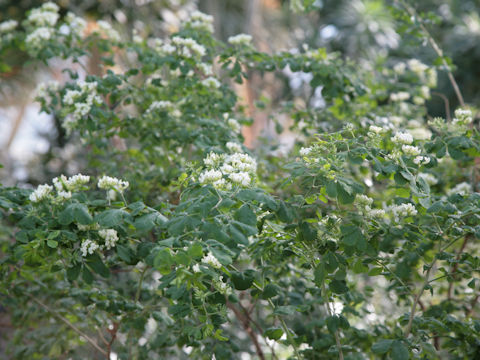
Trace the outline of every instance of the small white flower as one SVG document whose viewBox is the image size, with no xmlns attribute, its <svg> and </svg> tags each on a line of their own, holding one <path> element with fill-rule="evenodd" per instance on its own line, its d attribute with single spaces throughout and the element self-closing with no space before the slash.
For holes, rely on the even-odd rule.
<svg viewBox="0 0 480 360">
<path fill-rule="evenodd" d="M 413 162 L 417 165 L 425 165 L 429 163 L 430 162 L 430 158 L 427 156 L 416 156 L 413 160 Z"/>
<path fill-rule="evenodd" d="M 239 34 L 234 36 L 229 37 L 227 41 L 232 45 L 243 46 L 247 46 L 251 45 L 252 40 L 252 36 L 251 35 L 243 34 Z"/>
<path fill-rule="evenodd" d="M 11 32 L 12 31 L 18 26 L 18 22 L 14 20 L 8 20 L 1 23 L 0 24 L 0 34 L 3 33 Z"/>
<path fill-rule="evenodd" d="M 222 177 L 222 172 L 217 170 L 215 170 L 211 169 L 213 170 L 208 170 L 200 174 L 199 178 L 199 182 L 202 184 L 207 184 L 212 183 L 221 179 Z"/>
<path fill-rule="evenodd" d="M 50 194 L 53 189 L 54 188 L 50 185 L 46 184 L 42 185 L 39 185 L 36 190 L 35 190 L 30 194 L 29 199 L 32 202 L 36 203 L 41 201 L 47 198 Z"/>
<path fill-rule="evenodd" d="M 457 184 L 455 187 L 447 191 L 447 195 L 449 196 L 457 194 L 463 196 L 467 195 L 467 194 L 472 192 L 472 187 L 469 183 L 464 182 Z"/>
<path fill-rule="evenodd" d="M 391 210 L 393 214 L 396 221 L 398 221 L 400 217 L 403 217 L 414 216 L 418 213 L 415 207 L 415 206 L 410 203 L 403 203 L 405 204 L 395 205 L 391 206 Z"/>
<path fill-rule="evenodd" d="M 46 42 L 51 39 L 53 35 L 53 31 L 51 28 L 43 27 L 39 27 L 27 36 L 25 40 L 25 44 L 30 53 L 35 54 L 44 46 Z"/>
<path fill-rule="evenodd" d="M 406 68 L 406 64 L 402 62 L 401 62 L 394 65 L 393 70 L 398 74 L 402 74 L 404 73 Z"/>
<path fill-rule="evenodd" d="M 105 21 L 101 20 L 96 22 L 98 23 L 97 24 L 102 33 L 110 40 L 117 42 L 121 40 L 119 33 L 114 29 L 112 28 L 111 24 Z"/>
<path fill-rule="evenodd" d="M 421 152 L 420 148 L 419 148 L 416 146 L 406 145 L 402 145 L 402 151 L 407 155 L 412 156 L 416 156 L 420 154 Z"/>
<path fill-rule="evenodd" d="M 459 108 L 460 109 L 455 110 L 455 117 L 452 122 L 455 124 L 459 124 L 466 125 L 472 123 L 473 119 L 471 110 Z"/>
<path fill-rule="evenodd" d="M 198 30 L 204 30 L 209 32 L 212 33 L 214 32 L 213 23 L 214 19 L 213 16 L 205 14 L 199 11 L 194 11 L 190 16 L 190 17 L 187 22 L 191 28 Z"/>
<path fill-rule="evenodd" d="M 110 190 L 112 189 L 122 193 L 127 187 L 128 189 L 129 183 L 125 181 L 112 177 L 106 176 L 101 177 L 98 182 L 98 187 L 101 189 Z"/>
<path fill-rule="evenodd" d="M 216 78 L 212 77 L 208 77 L 201 82 L 204 86 L 208 88 L 215 89 L 219 88 L 221 85 L 221 84 Z"/>
<path fill-rule="evenodd" d="M 245 187 L 249 186 L 251 182 L 251 178 L 249 174 L 245 172 L 240 172 L 238 173 L 232 173 L 229 175 L 229 179 L 234 183 Z"/>
<path fill-rule="evenodd" d="M 105 241 L 105 249 L 109 249 L 113 248 L 118 240 L 118 235 L 116 230 L 112 229 L 101 229 L 103 230 L 99 230 L 99 234 Z"/>
<path fill-rule="evenodd" d="M 369 206 L 373 204 L 373 199 L 367 196 L 368 195 L 359 194 L 361 195 L 357 195 L 355 199 L 355 203 L 360 206 L 365 207 Z"/>
<path fill-rule="evenodd" d="M 238 133 L 241 131 L 241 126 L 236 119 L 230 118 L 227 121 L 227 123 L 229 126 L 233 131 L 233 132 Z"/>
<path fill-rule="evenodd" d="M 209 265 L 215 268 L 219 269 L 223 266 L 213 254 L 209 252 L 207 255 L 202 258 L 201 262 Z"/>
<path fill-rule="evenodd" d="M 312 151 L 312 147 L 302 147 L 299 152 L 300 154 L 300 155 L 304 156 L 308 156 L 311 152 Z"/>
<path fill-rule="evenodd" d="M 371 209 L 367 211 L 367 216 L 374 218 L 382 218 L 386 216 L 385 210 L 381 209 Z"/>
<path fill-rule="evenodd" d="M 59 191 L 57 194 L 58 198 L 61 200 L 67 200 L 71 198 L 72 194 L 70 191 Z"/>
<path fill-rule="evenodd" d="M 98 248 L 99 250 L 99 245 L 95 242 L 89 239 L 82 241 L 82 243 L 80 249 L 81 252 L 83 257 L 85 257 L 88 255 L 93 254 Z"/>
<path fill-rule="evenodd" d="M 397 102 L 404 101 L 408 100 L 410 98 L 410 94 L 408 92 L 400 91 L 402 92 L 392 93 L 390 96 L 390 100 L 393 101 Z"/>
<path fill-rule="evenodd" d="M 242 148 L 241 145 L 235 142 L 228 142 L 227 141 L 226 146 L 229 150 L 233 152 L 238 153 L 242 152 Z"/>
<path fill-rule="evenodd" d="M 407 145 L 412 143 L 413 142 L 413 138 L 411 134 L 407 132 L 397 132 L 391 139 L 394 143 L 399 144 L 403 144 Z"/>
<path fill-rule="evenodd" d="M 428 66 L 424 64 L 420 61 L 416 59 L 411 59 L 407 61 L 408 66 L 410 69 L 412 71 L 418 75 L 423 75 L 423 74 L 428 68 Z"/>
<path fill-rule="evenodd" d="M 192 267 L 192 271 L 195 273 L 199 273 L 201 271 L 200 268 L 199 264 L 197 263 L 198 264 L 194 264 Z"/>
<path fill-rule="evenodd" d="M 381 127 L 373 125 L 372 124 L 369 128 L 369 131 L 370 133 L 379 134 L 385 131 L 384 130 L 382 127 Z"/>
</svg>

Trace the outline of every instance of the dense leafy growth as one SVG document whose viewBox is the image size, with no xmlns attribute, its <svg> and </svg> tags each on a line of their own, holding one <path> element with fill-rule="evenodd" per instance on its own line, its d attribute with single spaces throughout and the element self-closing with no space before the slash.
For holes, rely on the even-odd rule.
<svg viewBox="0 0 480 360">
<path fill-rule="evenodd" d="M 0 23 L 1 53 L 20 48 L 37 61 L 47 63 L 55 58 L 70 59 L 70 82 L 42 84 L 37 95 L 43 111 L 59 116 L 67 133 L 81 138 L 91 160 L 83 175 L 60 176 L 34 190 L 0 187 L 1 241 L 0 298 L 17 329 L 7 353 L 14 359 L 109 358 L 114 353 L 121 359 L 238 359 L 245 353 L 261 359 L 474 359 L 480 357 L 479 281 L 480 201 L 478 182 L 480 139 L 472 108 L 463 106 L 444 118 L 429 118 L 424 105 L 437 81 L 437 70 L 416 60 L 362 67 L 324 49 L 305 49 L 301 53 L 280 52 L 272 55 L 256 51 L 248 35 L 233 36 L 226 45 L 212 36 L 212 17 L 195 12 L 180 31 L 167 38 L 122 38 L 110 24 L 100 21 L 94 29 L 86 32 L 84 20 L 71 14 L 60 17 L 56 5 L 47 3 L 29 12 L 24 23 Z M 310 87 L 322 87 L 323 108 L 286 103 L 283 111 L 295 121 L 292 127 L 302 137 L 287 156 L 255 154 L 242 145 L 241 125 L 250 123 L 232 88 L 233 82 L 243 83 L 253 73 L 279 73 L 286 68 L 311 74 Z M 86 75 L 81 66 L 84 57 L 100 54 L 105 75 Z M 404 13 L 414 10 L 400 6 L 390 10 L 408 26 L 426 36 Z M 305 12 L 316 7 L 313 1 L 292 1 L 292 9 Z"/>
</svg>

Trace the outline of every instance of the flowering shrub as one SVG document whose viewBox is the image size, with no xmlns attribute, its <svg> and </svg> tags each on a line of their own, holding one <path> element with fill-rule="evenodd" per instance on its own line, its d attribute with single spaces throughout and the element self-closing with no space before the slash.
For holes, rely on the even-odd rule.
<svg viewBox="0 0 480 360">
<path fill-rule="evenodd" d="M 270 55 L 256 51 L 249 35 L 233 36 L 226 45 L 213 38 L 213 17 L 195 11 L 180 31 L 165 39 L 120 36 L 114 25 L 100 20 L 95 30 L 86 35 L 84 20 L 71 14 L 61 17 L 55 4 L 47 3 L 29 13 L 22 25 L 9 21 L 0 24 L 1 50 L 20 45 L 40 62 L 62 57 L 78 64 L 95 51 L 101 52 L 105 75 L 88 75 L 69 67 L 70 81 L 40 85 L 37 99 L 45 112 L 56 114 L 69 134 L 80 137 L 91 155 L 90 175 L 59 176 L 33 190 L 0 187 L 0 208 L 7 235 L 1 241 L 1 300 L 17 329 L 8 353 L 14 359 L 57 358 L 99 358 L 154 359 L 174 358 L 223 359 L 243 358 L 245 353 L 260 358 L 331 359 L 474 359 L 480 356 L 479 284 L 480 199 L 478 169 L 480 138 L 471 108 L 457 108 L 453 120 L 429 119 L 424 105 L 436 83 L 436 70 L 415 59 L 376 71 L 364 70 L 322 49 Z M 324 108 L 285 106 L 301 138 L 289 154 L 279 159 L 252 153 L 242 144 L 241 125 L 247 123 L 228 80 L 242 82 L 250 71 L 279 73 L 287 68 L 311 74 L 311 88 L 323 87 Z M 130 57 L 126 68 L 114 67 L 119 53 Z"/>
</svg>

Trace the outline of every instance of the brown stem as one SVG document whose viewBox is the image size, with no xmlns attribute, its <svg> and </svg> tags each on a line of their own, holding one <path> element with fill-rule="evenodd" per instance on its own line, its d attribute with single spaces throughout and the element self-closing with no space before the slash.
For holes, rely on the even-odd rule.
<svg viewBox="0 0 480 360">
<path fill-rule="evenodd" d="M 107 354 L 108 354 L 107 358 L 108 360 L 110 359 L 111 349 L 112 345 L 116 338 L 118 329 L 119 328 L 119 324 L 118 322 L 114 322 L 113 324 L 113 328 L 111 329 L 107 329 L 111 336 L 111 340 L 108 342 L 107 347 Z"/>
<path fill-rule="evenodd" d="M 456 262 L 453 266 L 451 271 L 450 274 L 454 281 L 454 276 L 458 269 L 458 260 L 460 259 L 461 255 L 465 249 L 466 246 L 470 237 L 470 236 L 466 235 L 464 240 L 460 249 L 457 254 L 456 258 Z M 452 280 L 449 284 L 447 296 L 448 300 L 451 300 L 452 298 L 453 286 L 454 282 Z"/>
<path fill-rule="evenodd" d="M 436 261 L 436 257 L 430 265 L 425 276 L 425 280 L 417 294 L 412 305 L 409 319 L 405 333 L 405 338 L 408 338 L 409 334 L 410 334 L 416 309 L 416 307 L 419 302 L 422 295 L 424 291 L 425 286 L 427 286 L 429 282 L 429 276 L 432 269 L 433 268 Z"/>
<path fill-rule="evenodd" d="M 255 347 L 258 356 L 261 360 L 265 360 L 265 357 L 262 349 L 258 341 L 256 333 L 254 331 L 250 325 L 250 321 L 248 317 L 232 304 L 231 302 L 227 301 L 227 307 L 231 309 L 234 313 L 239 321 L 240 321 L 244 329 L 247 333 L 251 339 Z"/>
</svg>

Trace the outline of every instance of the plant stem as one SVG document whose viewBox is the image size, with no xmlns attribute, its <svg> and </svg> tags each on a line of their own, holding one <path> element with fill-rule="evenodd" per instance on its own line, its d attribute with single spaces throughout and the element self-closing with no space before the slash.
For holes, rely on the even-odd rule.
<svg viewBox="0 0 480 360">
<path fill-rule="evenodd" d="M 426 287 L 429 283 L 429 276 L 432 269 L 437 259 L 435 258 L 429 266 L 429 267 L 425 276 L 425 279 L 422 285 L 415 298 L 411 308 L 409 320 L 407 326 L 405 333 L 405 338 L 406 338 L 410 335 L 412 326 L 413 324 L 413 320 L 416 309 L 416 307 L 419 302 L 422 295 L 424 291 L 425 285 Z"/>
<path fill-rule="evenodd" d="M 137 289 L 135 297 L 135 302 L 138 302 L 140 297 L 141 289 L 145 274 L 147 270 L 147 266 L 145 266 L 145 267 L 142 271 L 141 275 Z"/>
<path fill-rule="evenodd" d="M 423 23 L 421 18 L 417 15 L 416 11 L 402 0 L 400 2 L 410 16 L 417 19 L 420 27 L 427 37 L 430 44 L 435 52 L 441 59 L 443 65 L 447 71 L 447 75 L 456 95 L 461 107 L 465 107 L 465 103 L 462 95 L 458 85 L 451 71 L 449 66 L 444 57 L 443 51 L 436 42 Z"/>
<path fill-rule="evenodd" d="M 39 300 L 32 295 L 31 294 L 27 294 L 31 299 L 42 307 L 48 312 L 52 314 L 61 320 L 68 326 L 77 333 L 84 338 L 88 342 L 97 350 L 101 353 L 107 358 L 105 359 L 109 359 L 108 354 L 108 353 L 97 344 L 96 341 L 91 338 L 83 332 L 77 327 L 64 317 L 60 314 L 54 310 L 50 309 L 49 307 Z"/>
</svg>

